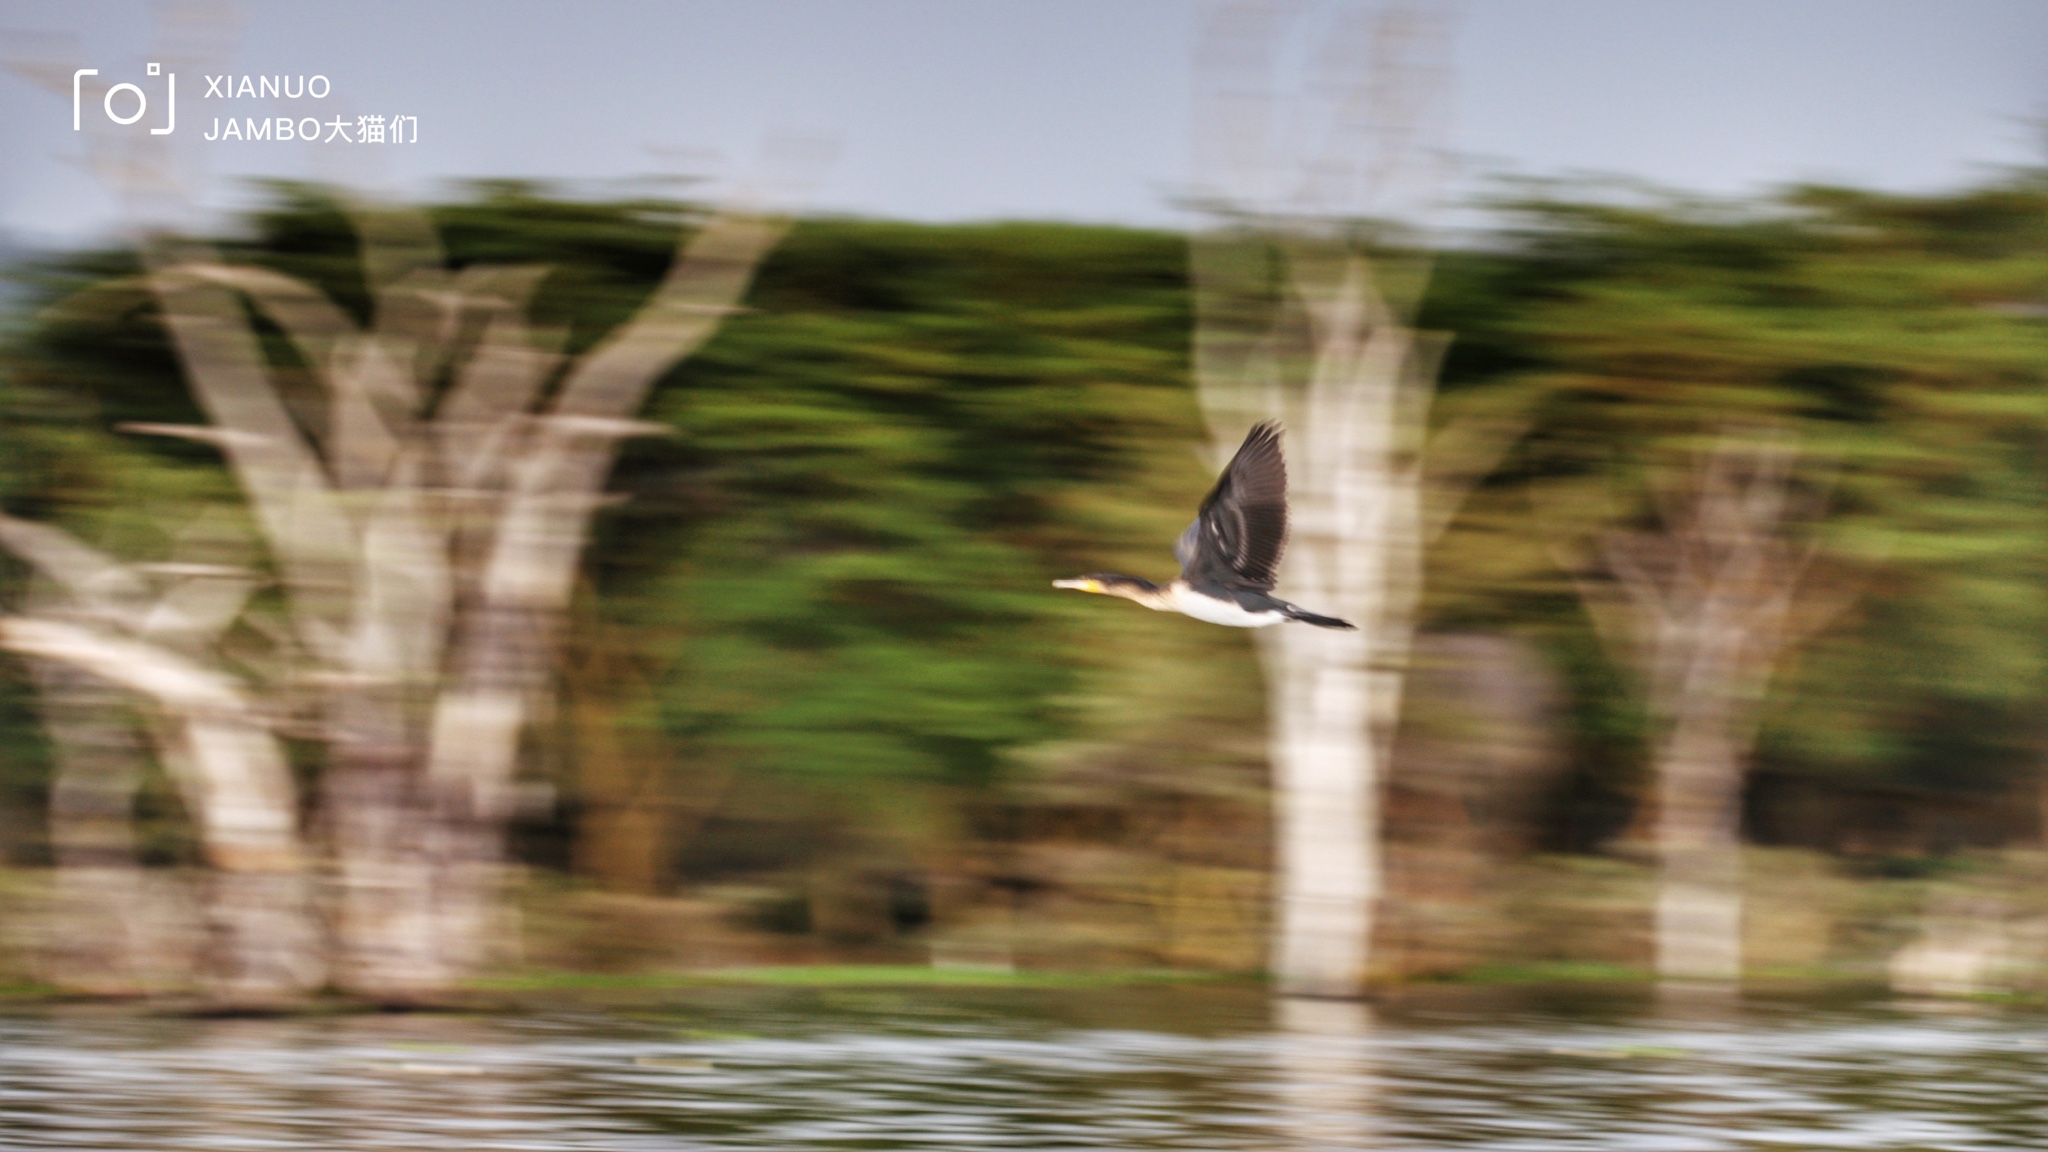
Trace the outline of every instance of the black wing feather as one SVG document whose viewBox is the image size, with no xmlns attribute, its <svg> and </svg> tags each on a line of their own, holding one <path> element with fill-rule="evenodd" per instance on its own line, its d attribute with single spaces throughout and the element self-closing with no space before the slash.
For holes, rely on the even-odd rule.
<svg viewBox="0 0 2048 1152">
<path fill-rule="evenodd" d="M 1280 445 L 1280 427 L 1274 422 L 1263 422 L 1252 429 L 1200 507 L 1197 517 L 1177 541 L 1174 551 L 1182 566 L 1182 577 L 1192 584 L 1219 584 L 1226 587 L 1264 591 L 1272 589 L 1287 533 L 1286 472 Z"/>
</svg>

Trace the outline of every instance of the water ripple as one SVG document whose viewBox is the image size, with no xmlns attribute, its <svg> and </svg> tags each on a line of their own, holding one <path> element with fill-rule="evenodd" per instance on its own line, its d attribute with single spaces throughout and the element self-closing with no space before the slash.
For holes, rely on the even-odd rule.
<svg viewBox="0 0 2048 1152">
<path fill-rule="evenodd" d="M 1075 1150 L 1088 1149 L 1483 1149 L 1489 1152 L 1721 1152 L 1850 1148 L 1905 1152 L 2048 1147 L 2048 1038 L 2024 1018 L 1788 1016 L 1693 1025 L 1648 1019 L 1594 1024 L 1555 1019 L 1370 1023 L 1362 1012 L 1190 1031 L 1062 1025 L 1028 1013 L 816 1015 L 783 1007 L 720 1019 L 748 1034 L 696 1033 L 671 1019 L 616 1019 L 593 1013 L 498 1020 L 424 1018 L 246 1021 L 43 1018 L 0 1020 L 0 1149 L 89 1149 L 93 1152 L 219 1152 L 315 1149 L 492 1152 L 760 1149 Z"/>
</svg>

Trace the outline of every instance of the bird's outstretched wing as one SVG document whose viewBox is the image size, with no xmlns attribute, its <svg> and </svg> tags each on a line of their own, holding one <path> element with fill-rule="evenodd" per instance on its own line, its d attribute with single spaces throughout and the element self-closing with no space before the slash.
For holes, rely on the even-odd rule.
<svg viewBox="0 0 2048 1152">
<path fill-rule="evenodd" d="M 1274 422 L 1263 422 L 1252 429 L 1200 507 L 1198 514 L 1176 543 L 1174 552 L 1181 564 L 1183 578 L 1193 584 L 1219 584 L 1229 587 L 1264 591 L 1272 589 L 1287 533 L 1286 472 L 1280 445 L 1280 427 Z"/>
</svg>

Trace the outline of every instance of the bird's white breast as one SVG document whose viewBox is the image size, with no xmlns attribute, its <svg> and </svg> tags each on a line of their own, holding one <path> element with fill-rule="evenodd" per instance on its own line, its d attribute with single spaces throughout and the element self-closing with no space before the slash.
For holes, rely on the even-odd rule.
<svg viewBox="0 0 2048 1152">
<path fill-rule="evenodd" d="M 1285 617 L 1277 611 L 1250 612 L 1233 601 L 1219 600 L 1197 594 L 1183 584 L 1170 585 L 1175 611 L 1206 622 L 1232 627 L 1257 628 L 1284 623 Z"/>
</svg>

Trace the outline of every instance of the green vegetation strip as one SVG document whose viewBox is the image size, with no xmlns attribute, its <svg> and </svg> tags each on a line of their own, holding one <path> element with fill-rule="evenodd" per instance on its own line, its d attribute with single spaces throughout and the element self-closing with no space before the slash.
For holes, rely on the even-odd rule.
<svg viewBox="0 0 2048 1152">
<path fill-rule="evenodd" d="M 53 985 L 32 981 L 0 981 L 0 1000 L 11 999 L 44 999 L 56 997 L 62 994 L 62 990 Z"/>
<path fill-rule="evenodd" d="M 1645 968 L 1610 963 L 1583 961 L 1555 961 L 1523 964 L 1505 964 L 1483 965 L 1446 976 L 1442 983 L 1503 985 L 1557 983 L 1636 983 L 1654 980 L 1654 973 Z"/>
<path fill-rule="evenodd" d="M 1155 969 L 1076 971 L 944 968 L 904 965 L 821 965 L 817 966 L 775 966 L 658 973 L 612 974 L 542 972 L 487 979 L 473 985 L 479 991 L 522 991 L 680 988 L 735 985 L 777 987 L 911 987 L 1086 988 L 1212 982 L 1233 979 L 1229 974 Z"/>
</svg>

